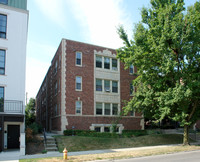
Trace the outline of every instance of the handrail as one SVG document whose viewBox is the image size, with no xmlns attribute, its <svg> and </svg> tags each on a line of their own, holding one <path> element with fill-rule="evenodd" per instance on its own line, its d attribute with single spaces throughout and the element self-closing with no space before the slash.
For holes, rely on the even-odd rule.
<svg viewBox="0 0 200 162">
<path fill-rule="evenodd" d="M 23 101 L 11 100 L 2 100 L 1 98 L 0 103 L 0 112 L 9 113 L 23 113 Z"/>
<path fill-rule="evenodd" d="M 43 130 L 44 140 L 44 144 L 46 148 L 47 143 L 46 140 L 46 136 L 45 127 Z"/>
</svg>

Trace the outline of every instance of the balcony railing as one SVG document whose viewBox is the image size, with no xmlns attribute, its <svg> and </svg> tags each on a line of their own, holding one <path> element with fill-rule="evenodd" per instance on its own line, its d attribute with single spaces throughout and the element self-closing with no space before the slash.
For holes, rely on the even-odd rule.
<svg viewBox="0 0 200 162">
<path fill-rule="evenodd" d="M 22 101 L 8 100 L 0 100 L 0 114 L 1 112 L 6 113 L 23 113 L 23 103 Z"/>
</svg>

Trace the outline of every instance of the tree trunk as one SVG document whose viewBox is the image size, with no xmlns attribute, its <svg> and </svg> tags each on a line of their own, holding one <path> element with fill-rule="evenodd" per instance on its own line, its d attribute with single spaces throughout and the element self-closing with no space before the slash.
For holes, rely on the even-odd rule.
<svg viewBox="0 0 200 162">
<path fill-rule="evenodd" d="M 183 145 L 189 145 L 189 126 L 188 125 L 184 125 L 184 130 L 183 141 Z"/>
</svg>

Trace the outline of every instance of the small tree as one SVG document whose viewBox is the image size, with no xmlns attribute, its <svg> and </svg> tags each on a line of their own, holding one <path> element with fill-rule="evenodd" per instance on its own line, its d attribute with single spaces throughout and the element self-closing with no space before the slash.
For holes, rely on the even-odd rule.
<svg viewBox="0 0 200 162">
<path fill-rule="evenodd" d="M 181 126 L 184 126 L 184 134 L 183 145 L 189 145 L 188 134 L 188 128 L 197 121 L 200 116 L 200 2 L 197 1 L 193 6 L 189 6 L 186 13 L 183 0 L 150 0 L 151 6 L 149 9 L 143 8 L 141 13 L 142 17 L 142 21 L 138 24 L 136 26 L 134 33 L 134 39 L 129 42 L 126 32 L 122 26 L 117 29 L 121 39 L 124 41 L 124 47 L 118 49 L 118 57 L 125 63 L 126 67 L 132 64 L 138 68 L 138 77 L 133 81 L 135 86 L 137 87 L 137 91 L 132 99 L 125 108 L 125 112 L 134 109 L 143 112 L 146 116 L 150 116 L 157 120 L 161 120 L 165 117 L 180 122 Z"/>
<path fill-rule="evenodd" d="M 35 122 L 36 118 L 35 109 L 35 99 L 34 98 L 30 98 L 29 102 L 26 106 L 25 113 L 25 119 L 26 127 L 30 126 L 31 124 Z"/>
</svg>

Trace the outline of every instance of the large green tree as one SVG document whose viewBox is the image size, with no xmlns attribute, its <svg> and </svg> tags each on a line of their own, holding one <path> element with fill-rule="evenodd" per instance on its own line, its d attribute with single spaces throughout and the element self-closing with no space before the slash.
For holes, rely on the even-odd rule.
<svg viewBox="0 0 200 162">
<path fill-rule="evenodd" d="M 142 21 L 136 25 L 133 36 L 133 40 L 129 40 L 125 31 L 121 25 L 118 29 L 118 32 L 125 46 L 117 50 L 119 58 L 125 63 L 126 67 L 132 64 L 137 67 L 137 73 L 138 77 L 133 82 L 137 90 L 133 97 L 125 107 L 125 111 L 129 111 L 133 109 L 143 112 L 146 116 L 150 116 L 156 120 L 161 120 L 166 117 L 175 121 L 178 121 L 184 128 L 184 132 L 183 145 L 189 145 L 188 130 L 191 125 L 195 123 L 200 116 L 200 2 L 198 1 L 192 6 L 185 9 L 183 0 L 150 0 L 150 8 L 143 8 L 141 11 Z"/>
<path fill-rule="evenodd" d="M 35 108 L 35 102 L 36 102 L 34 98 L 30 98 L 29 102 L 26 106 L 25 111 L 25 119 L 26 127 L 27 127 L 34 123 L 36 119 Z"/>
</svg>

